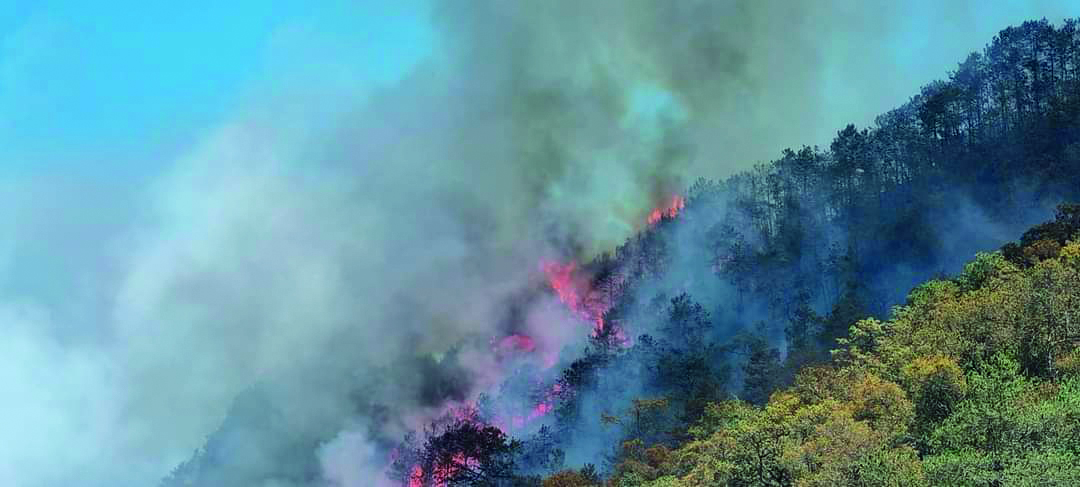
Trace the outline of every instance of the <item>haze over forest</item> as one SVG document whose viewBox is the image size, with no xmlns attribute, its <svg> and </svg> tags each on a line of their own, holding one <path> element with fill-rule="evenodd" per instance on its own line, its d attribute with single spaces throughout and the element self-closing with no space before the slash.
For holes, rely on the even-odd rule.
<svg viewBox="0 0 1080 487">
<path fill-rule="evenodd" d="M 1072 2 L 913 2 L 634 2 L 393 2 L 365 5 L 295 2 L 172 6 L 19 2 L 0 18 L 0 362 L 5 392 L 0 410 L 0 483 L 32 487 L 66 485 L 260 486 L 609 485 L 623 486 L 888 484 L 883 478 L 942 486 L 989 471 L 976 485 L 1018 485 L 1051 471 L 1063 485 L 1080 477 L 1068 467 L 1080 455 L 1067 423 L 1078 411 L 1072 312 L 1074 304 L 1080 183 L 1080 40 Z M 996 396 L 1007 392 L 1015 436 L 969 445 Z M 780 431 L 773 464 L 746 472 L 745 444 Z M 825 454 L 827 441 L 859 445 L 868 453 Z M 977 314 L 1004 301 L 1001 315 Z M 860 396 L 893 405 L 874 410 Z"/>
</svg>

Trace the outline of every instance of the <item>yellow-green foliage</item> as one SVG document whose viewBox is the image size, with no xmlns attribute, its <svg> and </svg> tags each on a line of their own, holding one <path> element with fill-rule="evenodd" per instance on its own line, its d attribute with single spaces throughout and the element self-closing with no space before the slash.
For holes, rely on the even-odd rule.
<svg viewBox="0 0 1080 487">
<path fill-rule="evenodd" d="M 670 487 L 739 485 L 758 486 L 1080 485 L 1080 272 L 1080 243 L 1070 242 L 1065 246 L 1035 245 L 1024 253 L 1030 264 L 1021 269 L 995 253 L 979 254 L 956 279 L 931 281 L 911 291 L 907 304 L 895 309 L 892 321 L 868 319 L 857 322 L 833 353 L 833 364 L 807 367 L 799 371 L 791 388 L 774 393 L 762 409 L 735 400 L 709 405 L 700 423 L 688 431 L 689 440 L 673 451 L 665 449 L 649 454 L 645 445 L 634 445 L 611 483 L 615 486 Z"/>
<path fill-rule="evenodd" d="M 563 470 L 543 480 L 542 487 L 594 487 L 596 484 L 592 482 L 579 472 L 571 470 Z"/>
<path fill-rule="evenodd" d="M 1080 268 L 1080 242 L 1076 241 L 1070 241 L 1060 251 L 1059 257 L 1063 264 L 1065 264 L 1074 268 Z"/>
<path fill-rule="evenodd" d="M 886 435 L 890 438 L 897 437 L 907 431 L 908 427 L 914 416 L 914 408 L 905 391 L 898 384 L 870 375 L 866 375 L 853 387 L 849 401 L 852 407 L 853 419 L 866 422 L 872 429 Z"/>
</svg>

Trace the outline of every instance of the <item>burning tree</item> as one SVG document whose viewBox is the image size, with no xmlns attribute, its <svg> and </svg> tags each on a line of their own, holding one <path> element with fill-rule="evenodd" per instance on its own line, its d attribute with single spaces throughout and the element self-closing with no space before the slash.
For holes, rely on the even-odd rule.
<svg viewBox="0 0 1080 487">
<path fill-rule="evenodd" d="M 398 450 L 390 471 L 392 477 L 408 487 L 499 486 L 514 480 L 515 454 L 521 447 L 520 441 L 508 438 L 499 428 L 479 422 L 476 414 L 468 414 L 452 415 L 432 423 L 425 431 L 426 439 L 422 445 L 418 444 L 414 435 L 409 435 Z"/>
</svg>

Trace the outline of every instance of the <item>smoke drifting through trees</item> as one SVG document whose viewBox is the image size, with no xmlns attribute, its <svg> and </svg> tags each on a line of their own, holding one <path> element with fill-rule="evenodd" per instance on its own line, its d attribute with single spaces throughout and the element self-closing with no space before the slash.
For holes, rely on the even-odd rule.
<svg viewBox="0 0 1080 487">
<path fill-rule="evenodd" d="M 551 365 L 566 344 L 583 345 L 590 330 L 546 291 L 537 261 L 583 261 L 647 225 L 649 212 L 684 190 L 687 176 L 727 174 L 787 145 L 819 138 L 805 128 L 823 126 L 821 61 L 833 44 L 865 45 L 878 39 L 878 31 L 851 33 L 837 26 L 888 24 L 872 6 L 835 16 L 828 8 L 783 2 L 716 3 L 643 1 L 616 9 L 596 2 L 478 3 L 468 10 L 441 3 L 433 16 L 444 41 L 437 54 L 396 85 L 376 93 L 366 105 L 331 121 L 303 122 L 254 114 L 224 126 L 151 188 L 131 199 L 141 203 L 136 225 L 102 241 L 109 258 L 105 275 L 88 277 L 94 305 L 55 311 L 45 305 L 6 306 L 12 360 L 29 369 L 59 371 L 51 387 L 13 375 L 12 395 L 27 398 L 17 434 L 63 444 L 58 453 L 11 444 L 0 455 L 35 471 L 23 486 L 88 483 L 141 484 L 221 425 L 180 474 L 206 485 L 303 484 L 324 480 L 359 486 L 382 477 L 388 453 L 403 434 L 515 373 L 491 349 L 491 342 L 518 332 L 533 339 L 535 353 L 522 354 L 541 371 L 526 378 L 586 380 L 595 363 L 564 370 Z M 751 314 L 769 314 L 736 286 L 735 293 L 706 267 L 684 276 L 674 272 L 625 296 L 630 299 L 680 287 L 692 288 L 712 320 L 729 319 L 716 305 L 730 296 Z M 648 231 L 623 251 L 637 261 L 619 272 L 661 274 L 666 265 L 685 270 L 701 259 L 693 252 L 671 253 L 666 264 L 650 255 L 703 237 L 695 230 Z M 83 337 L 58 339 L 43 331 L 76 329 L 49 321 L 65 315 L 95 323 Z M 595 455 L 599 444 L 569 450 L 568 463 Z M 600 259 L 588 269 L 598 279 L 609 271 Z M 738 228 L 774 221 L 771 212 Z M 581 346 L 570 346 L 563 362 L 576 359 Z M 113 465 L 115 458 L 130 459 L 119 474 Z M 599 401 L 588 408 L 618 412 Z M 84 435 L 78 424 L 93 424 L 92 435 Z M 661 317 L 668 303 L 661 299 L 654 310 Z M 509 320 L 509 302 L 522 308 Z M 62 390 L 59 400 L 39 391 Z M 56 469 L 56 462 L 84 468 Z"/>
<path fill-rule="evenodd" d="M 352 388 L 348 373 L 329 370 L 365 370 L 364 375 L 389 374 L 400 389 L 366 393 L 399 411 L 422 411 L 443 399 L 460 399 L 486 381 L 487 359 L 465 352 L 442 358 L 449 373 L 434 375 L 454 386 L 426 386 L 419 365 L 398 355 L 442 353 L 463 334 L 478 333 L 477 341 L 486 345 L 508 296 L 534 284 L 536 258 L 563 258 L 567 248 L 593 253 L 614 243 L 643 224 L 650 209 L 682 188 L 693 164 L 723 168 L 774 150 L 786 127 L 795 132 L 813 124 L 780 119 L 795 114 L 810 120 L 820 113 L 816 66 L 806 63 L 825 42 L 822 32 L 786 22 L 791 5 L 684 3 L 671 12 L 663 2 L 642 2 L 634 8 L 607 8 L 599 3 L 547 2 L 530 5 L 489 2 L 463 10 L 446 3 L 435 11 L 436 24 L 447 40 L 439 55 L 397 85 L 380 93 L 355 117 L 348 117 L 337 132 L 293 141 L 259 127 L 228 131 L 206 158 L 228 155 L 179 178 L 176 192 L 212 179 L 219 164 L 269 175 L 263 186 L 233 179 L 206 206 L 229 205 L 236 188 L 247 189 L 250 200 L 273 203 L 265 212 L 238 216 L 241 227 L 251 218 L 289 225 L 267 228 L 251 241 L 225 226 L 225 253 L 210 256 L 207 266 L 185 267 L 181 278 L 153 284 L 167 304 L 182 298 L 199 280 L 219 279 L 227 253 L 246 254 L 259 242 L 289 242 L 292 235 L 308 235 L 296 248 L 309 258 L 296 259 L 296 252 L 256 251 L 263 259 L 225 266 L 226 275 L 259 275 L 284 270 L 277 262 L 294 260 L 298 269 L 326 269 L 324 277 L 308 274 L 325 292 L 298 303 L 288 285 L 262 299 L 298 310 L 333 310 L 330 317 L 272 312 L 279 307 L 248 301 L 239 309 L 226 303 L 205 303 L 204 309 L 225 308 L 205 317 L 177 350 L 197 350 L 203 341 L 214 341 L 216 322 L 250 323 L 256 329 L 195 360 L 206 370 L 239 370 L 221 395 L 257 374 L 231 355 L 234 348 L 253 350 L 270 362 L 254 370 L 294 368 L 297 355 L 281 352 L 299 341 L 311 351 L 312 373 L 324 376 L 316 385 L 280 386 L 279 400 L 290 404 L 289 395 L 326 398 L 325 421 L 349 406 L 343 392 Z M 525 315 L 530 333 L 550 351 L 575 337 L 576 325 L 550 326 L 567 318 L 540 305 Z M 292 165 L 317 159 L 333 178 L 330 190 Z M 255 461 L 229 463 L 229 469 L 271 476 Z M 364 435 L 396 439 L 405 425 L 382 432 L 360 425 Z M 269 139 L 271 159 L 249 157 Z M 147 307 L 159 314 L 137 320 L 159 320 L 167 306 Z M 197 390 L 202 378 L 190 377 L 191 385 L 177 390 Z M 205 422 L 182 426 L 192 431 L 205 430 Z M 797 6 L 805 17 L 826 15 Z M 395 364 L 383 370 L 369 367 L 389 362 Z M 282 327 L 305 331 L 280 334 Z M 772 76 L 782 65 L 786 76 Z"/>
<path fill-rule="evenodd" d="M 556 369 L 538 361 L 521 368 L 504 362 L 501 374 L 480 374 L 484 347 L 463 343 L 440 360 L 422 359 L 429 369 L 420 376 L 437 378 L 412 408 L 433 407 L 411 419 L 399 418 L 398 431 L 359 426 L 367 441 L 389 451 L 396 433 L 421 426 L 416 420 L 445 413 L 482 390 L 494 391 L 490 401 L 481 400 L 483 421 L 499 423 L 493 412 L 503 409 L 551 408 L 552 440 L 566 464 L 601 463 L 626 434 L 653 442 L 675 442 L 669 433 L 699 416 L 705 403 L 733 393 L 760 403 L 799 365 L 818 361 L 855 318 L 884 313 L 910 286 L 936 272 L 951 270 L 976 250 L 996 247 L 1077 187 L 1060 176 L 1073 173 L 1068 152 L 1077 139 L 1074 67 L 1075 24 L 1068 23 L 1060 31 L 1036 22 L 1005 32 L 986 50 L 986 59 L 972 58 L 946 83 L 933 83 L 909 103 L 881 117 L 873 131 L 841 130 L 827 152 L 807 148 L 784 153 L 784 158 L 718 183 L 700 181 L 691 187 L 675 218 L 665 215 L 610 256 L 602 256 L 583 268 L 547 266 L 554 292 L 573 312 L 560 316 L 555 302 L 527 306 L 525 331 L 543 336 L 542 326 L 558 323 L 573 329 L 575 321 L 598 321 L 618 327 L 594 327 L 589 347 L 580 359 L 569 355 Z M 597 289 L 614 289 L 596 319 L 594 311 L 581 312 L 585 296 Z M 376 410 L 399 391 L 359 385 Z M 383 464 L 353 465 L 351 478 L 379 478 Z M 585 334 L 570 332 L 547 343 L 560 347 Z M 298 478 L 276 466 L 273 474 L 255 470 L 256 477 Z M 555 385 L 559 394 L 537 401 L 535 392 Z M 1023 52 L 1035 63 L 1003 59 L 1009 52 Z M 386 371 L 393 377 L 418 365 L 403 363 Z M 1047 158 L 1064 164 L 1054 171 L 1041 162 Z M 989 162 L 982 154 L 1012 154 Z M 659 402 L 637 402 L 634 397 L 657 397 Z M 1056 45 L 1035 40 L 1057 38 Z M 603 331 L 620 330 L 622 338 Z M 970 180 L 972 172 L 988 176 Z M 1020 65 L 1019 74 L 1005 74 Z"/>
</svg>

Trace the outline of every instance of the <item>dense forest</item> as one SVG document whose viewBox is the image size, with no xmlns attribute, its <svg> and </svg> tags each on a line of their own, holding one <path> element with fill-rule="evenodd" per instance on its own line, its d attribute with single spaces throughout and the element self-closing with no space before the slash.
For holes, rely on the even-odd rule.
<svg viewBox="0 0 1080 487">
<path fill-rule="evenodd" d="M 636 433 L 622 443 L 610 484 L 622 486 L 795 485 L 1078 485 L 1080 476 L 1080 327 L 1075 318 L 1080 309 L 1080 206 L 1061 206 L 1053 222 L 1037 226 L 1025 234 L 1020 245 L 1011 244 L 1003 251 L 979 254 L 956 277 L 932 280 L 915 288 L 889 321 L 867 318 L 856 322 L 838 342 L 829 362 L 801 368 L 790 385 L 773 393 L 760 408 L 748 401 L 734 400 L 707 403 L 675 442 L 661 440 L 672 434 L 663 419 L 678 402 L 665 398 L 636 400 L 633 418 L 626 418 Z M 589 471 L 563 471 L 544 480 L 545 487 L 599 485 L 597 478 Z"/>
<path fill-rule="evenodd" d="M 1005 29 L 980 53 L 970 54 L 946 80 L 930 83 L 904 105 L 878 117 L 872 128 L 843 127 L 828 148 L 804 147 L 722 181 L 697 180 L 677 205 L 613 252 L 574 269 L 573 311 L 594 325 L 586 343 L 562 353 L 555 368 L 520 367 L 501 387 L 404 438 L 384 438 L 392 460 L 386 474 L 402 485 L 413 487 L 468 485 L 618 486 L 797 485 L 1070 485 L 1080 483 L 1080 328 L 1072 314 L 1080 308 L 1080 209 L 1059 203 L 1080 200 L 1080 33 L 1075 19 L 1056 27 L 1043 20 Z M 262 407 L 267 425 L 284 412 L 261 406 L 254 391 L 243 398 L 207 445 L 163 482 L 165 486 L 236 484 L 219 468 L 236 430 L 258 420 L 240 413 Z M 281 452 L 281 477 L 311 477 L 311 448 L 320 438 L 299 438 Z M 459 358 L 453 350 L 437 361 L 425 356 L 430 378 L 443 384 L 432 396 L 451 396 Z M 377 424 L 389 405 L 372 403 L 358 391 L 356 409 Z M 536 412 L 522 424 L 503 425 L 499 420 L 524 409 Z M 1053 212 L 1055 218 L 1024 233 L 1019 243 L 1001 246 Z M 357 391 L 386 385 L 357 383 Z"/>
</svg>

